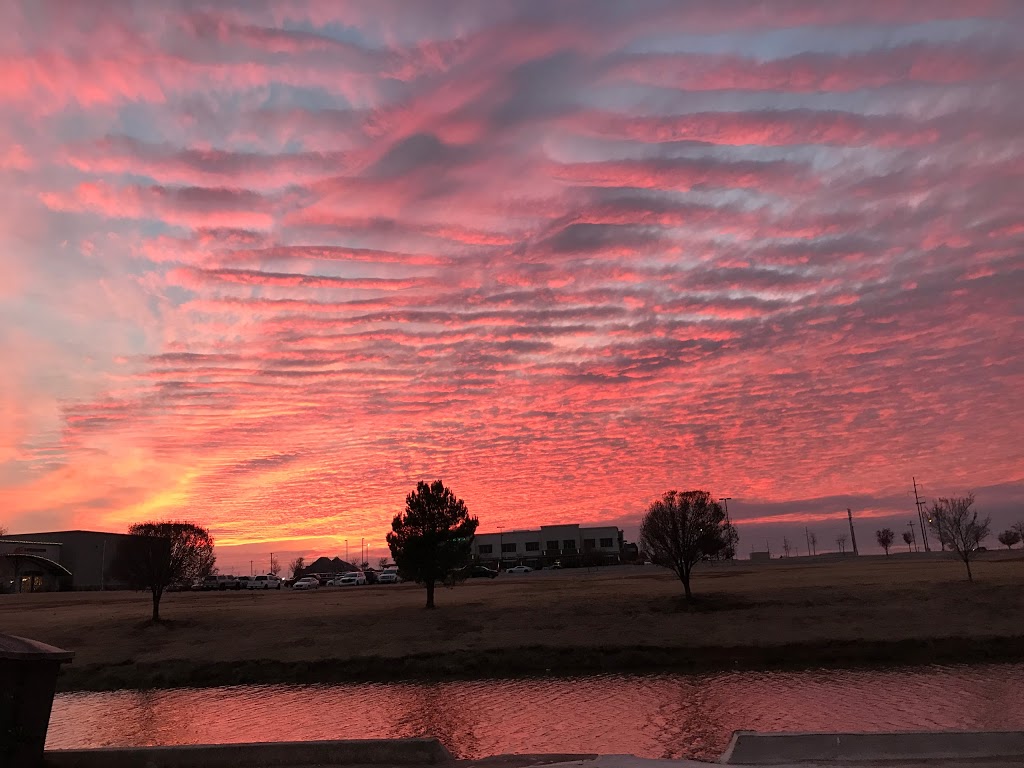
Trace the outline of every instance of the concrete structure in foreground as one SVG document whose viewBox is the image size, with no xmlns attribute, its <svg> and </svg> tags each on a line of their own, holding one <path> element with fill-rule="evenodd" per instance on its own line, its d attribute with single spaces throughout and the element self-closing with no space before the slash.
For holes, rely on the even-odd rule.
<svg viewBox="0 0 1024 768">
<path fill-rule="evenodd" d="M 452 756 L 436 738 L 414 738 L 410 739 L 383 739 L 178 746 L 167 747 L 111 748 L 72 750 L 50 750 L 45 753 L 45 768 L 302 768 L 309 766 L 427 766 L 447 765 L 453 762 Z"/>
<path fill-rule="evenodd" d="M 1024 732 L 967 732 L 963 731 L 864 733 L 762 733 L 739 731 L 734 733 L 721 762 L 732 765 L 779 765 L 814 764 L 831 765 L 866 764 L 894 761 L 919 763 L 923 761 L 955 762 L 983 760 L 1018 760 L 1024 766 Z"/>
<path fill-rule="evenodd" d="M 473 541 L 472 556 L 486 566 L 500 562 L 508 564 L 523 564 L 536 568 L 558 560 L 565 564 L 582 564 L 590 560 L 602 563 L 620 563 L 623 544 L 623 532 L 615 526 L 582 527 L 578 524 L 540 526 L 537 530 L 515 530 L 476 534 Z"/>
</svg>

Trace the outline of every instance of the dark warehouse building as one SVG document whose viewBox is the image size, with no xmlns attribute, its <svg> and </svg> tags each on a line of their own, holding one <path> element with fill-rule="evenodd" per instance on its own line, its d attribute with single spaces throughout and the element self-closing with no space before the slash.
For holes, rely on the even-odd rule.
<svg viewBox="0 0 1024 768">
<path fill-rule="evenodd" d="M 132 538 L 126 534 L 76 530 L 53 532 L 9 534 L 0 538 L 0 592 L 21 592 L 120 589 L 127 588 L 126 584 L 110 577 L 111 564 L 121 543 Z"/>
</svg>

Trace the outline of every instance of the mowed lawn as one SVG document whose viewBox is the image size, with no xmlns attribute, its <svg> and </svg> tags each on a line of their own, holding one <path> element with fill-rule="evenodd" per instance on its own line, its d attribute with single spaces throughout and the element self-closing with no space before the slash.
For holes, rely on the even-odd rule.
<svg viewBox="0 0 1024 768">
<path fill-rule="evenodd" d="M 171 593 L 162 602 L 163 626 L 149 623 L 150 595 L 130 592 L 0 595 L 0 631 L 34 638 L 76 652 L 74 666 L 151 664 L 175 660 L 195 663 L 270 660 L 288 663 L 369 656 L 395 658 L 411 655 L 535 647 L 566 649 L 652 646 L 685 649 L 959 637 L 1024 637 L 1024 556 L 993 552 L 975 565 L 975 584 L 968 583 L 960 561 L 908 557 L 865 557 L 830 563 L 791 561 L 754 565 L 744 562 L 702 567 L 693 579 L 698 608 L 688 608 L 681 599 L 681 585 L 669 571 L 651 566 L 625 566 L 477 579 L 437 592 L 437 610 L 424 610 L 425 590 L 413 584 L 318 589 L 314 591 Z"/>
</svg>

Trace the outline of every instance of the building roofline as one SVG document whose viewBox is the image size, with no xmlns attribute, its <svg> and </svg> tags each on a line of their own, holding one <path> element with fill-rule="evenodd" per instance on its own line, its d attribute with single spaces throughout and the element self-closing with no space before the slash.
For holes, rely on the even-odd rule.
<svg viewBox="0 0 1024 768">
<path fill-rule="evenodd" d="M 589 525 L 565 523 L 567 524 L 550 524 L 541 526 L 537 528 L 479 532 L 473 534 L 477 537 L 487 535 L 509 535 L 527 533 L 541 534 L 545 529 L 556 528 L 574 527 L 580 530 L 601 529 L 615 529 L 621 531 L 620 527 L 614 524 L 596 525 Z"/>
<path fill-rule="evenodd" d="M 0 537 L 0 542 L 15 544 L 38 545 L 63 546 L 61 542 L 56 542 L 33 540 L 24 540 L 7 537 Z"/>
<path fill-rule="evenodd" d="M 35 532 L 23 532 L 15 534 L 8 534 L 5 536 L 0 536 L 0 540 L 6 540 L 16 536 L 62 536 L 70 534 L 85 534 L 111 536 L 128 537 L 132 535 L 126 532 L 101 531 L 78 529 L 72 529 L 70 530 Z"/>
</svg>

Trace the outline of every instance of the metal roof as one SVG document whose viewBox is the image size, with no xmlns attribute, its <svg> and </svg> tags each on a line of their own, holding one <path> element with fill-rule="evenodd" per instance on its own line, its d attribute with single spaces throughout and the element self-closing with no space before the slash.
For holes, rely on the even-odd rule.
<svg viewBox="0 0 1024 768">
<path fill-rule="evenodd" d="M 52 568 L 65 574 L 69 577 L 73 577 L 73 574 L 66 568 L 60 564 L 50 559 L 39 555 L 28 553 L 0 553 L 0 557 L 13 558 L 26 558 Z"/>
</svg>

